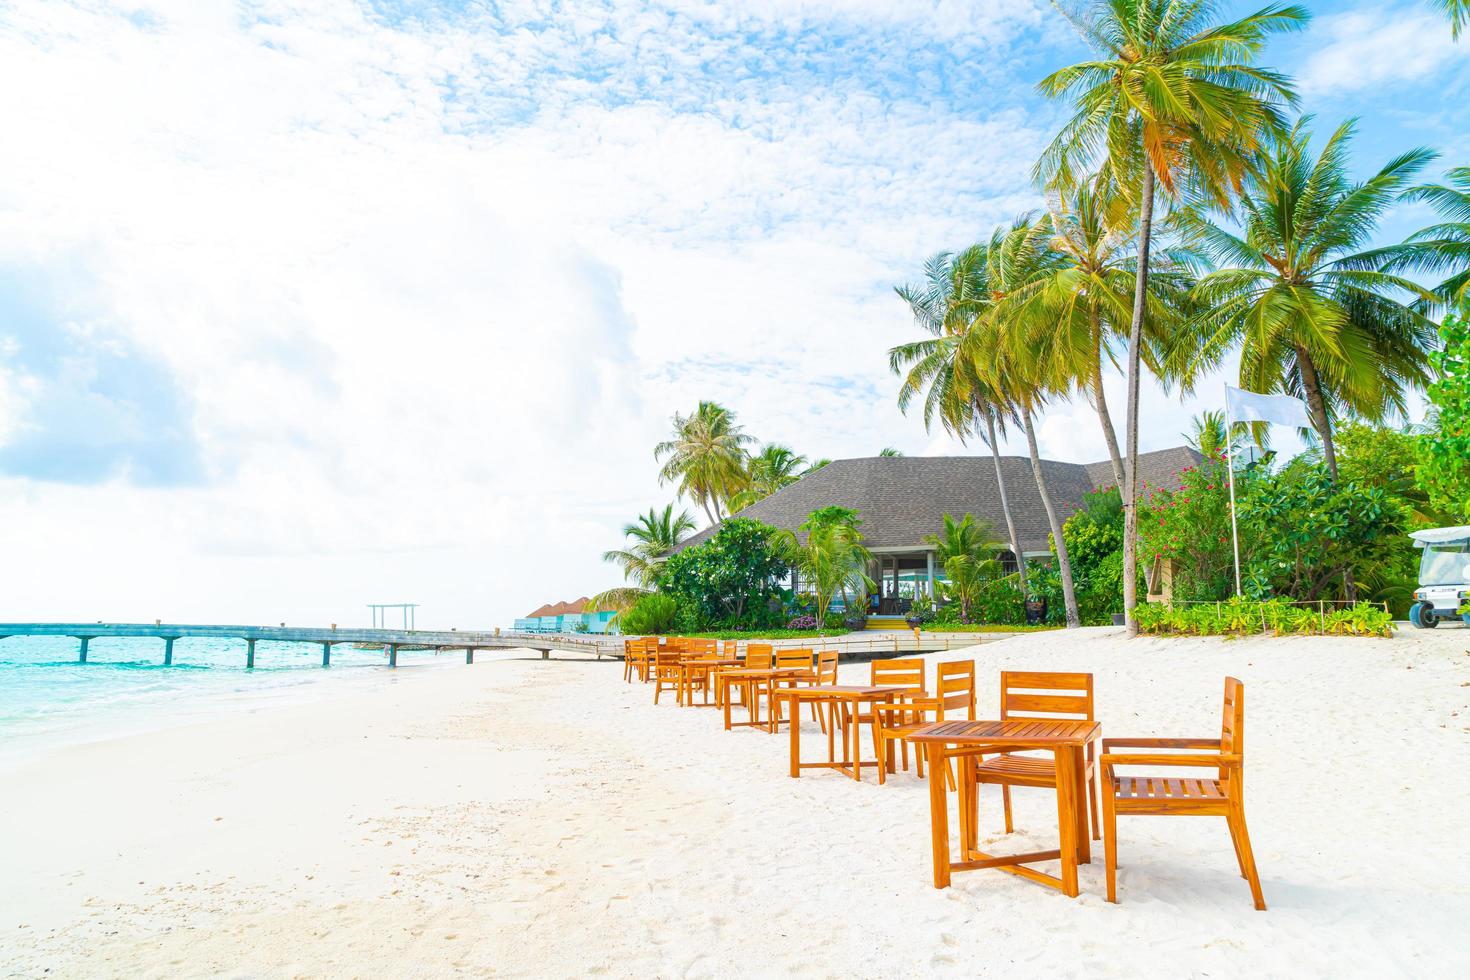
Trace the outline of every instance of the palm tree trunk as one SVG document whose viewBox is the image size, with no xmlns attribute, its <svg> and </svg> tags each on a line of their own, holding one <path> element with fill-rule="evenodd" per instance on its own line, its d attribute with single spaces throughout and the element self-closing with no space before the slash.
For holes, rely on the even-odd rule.
<svg viewBox="0 0 1470 980">
<path fill-rule="evenodd" d="M 1080 626 L 1080 622 L 1070 563 L 1065 543 L 1062 527 L 1051 499 L 1042 468 L 1029 410 L 1022 409 L 1023 426 L 1026 435 L 1031 463 L 1038 489 L 1047 514 L 1055 545 L 1063 588 L 1067 627 L 1072 628 Z"/>
<path fill-rule="evenodd" d="M 1124 486 L 1124 473 L 1121 455 L 1104 392 L 1101 359 L 1095 365 L 1093 382 L 1095 406 L 1109 452 L 1115 479 L 1121 496 Z"/>
<path fill-rule="evenodd" d="M 1336 458 L 1330 419 L 1327 412 L 1319 375 L 1309 354 L 1302 346 L 1296 346 L 1296 355 L 1311 418 L 1313 426 L 1322 442 L 1324 459 L 1330 476 L 1335 483 L 1338 475 Z"/>
<path fill-rule="evenodd" d="M 1021 549 L 1014 519 L 1009 504 L 1007 491 L 999 456 L 993 406 L 985 405 L 984 412 L 988 429 L 988 443 L 991 449 L 997 482 L 998 492 L 1012 550 L 1017 564 L 1019 584 L 1024 596 L 1027 589 L 1026 563 Z"/>
<path fill-rule="evenodd" d="M 719 522 L 711 511 L 709 505 L 709 498 L 707 496 L 700 499 L 699 503 L 710 522 L 710 527 L 714 527 Z"/>
<path fill-rule="evenodd" d="M 1339 478 L 1330 418 L 1327 412 L 1320 379 L 1314 363 L 1306 350 L 1298 344 L 1296 354 L 1313 426 L 1322 442 L 1324 461 L 1332 481 L 1336 483 Z M 1352 567 L 1343 567 L 1342 572 L 1345 598 L 1351 602 L 1357 599 L 1356 585 Z"/>
<path fill-rule="evenodd" d="M 1122 503 L 1124 514 L 1124 552 L 1123 585 L 1126 635 L 1137 636 L 1138 628 L 1135 612 L 1137 604 L 1137 565 L 1138 525 L 1137 521 L 1139 378 L 1141 364 L 1140 349 L 1145 314 L 1154 200 L 1154 173 L 1145 148 L 1140 214 L 1138 266 L 1136 276 L 1133 314 L 1130 328 L 1127 373 L 1127 398 L 1125 427 L 1126 453 L 1122 491 Z"/>
</svg>

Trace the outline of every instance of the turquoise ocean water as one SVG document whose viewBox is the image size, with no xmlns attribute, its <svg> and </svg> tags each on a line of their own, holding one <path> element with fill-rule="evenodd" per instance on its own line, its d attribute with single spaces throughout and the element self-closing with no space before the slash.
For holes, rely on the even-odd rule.
<svg viewBox="0 0 1470 980">
<path fill-rule="evenodd" d="M 344 643 L 333 648 L 331 667 L 323 668 L 318 644 L 258 642 L 254 669 L 245 669 L 245 641 L 186 637 L 175 642 L 173 666 L 163 667 L 164 642 L 147 638 L 102 638 L 91 640 L 87 664 L 77 663 L 78 641 L 63 637 L 11 637 L 0 640 L 0 767 L 9 767 L 49 748 L 186 724 L 233 712 L 324 697 L 354 685 L 380 683 L 392 675 L 380 650 L 358 650 Z M 464 664 L 462 652 L 402 651 L 398 672 L 434 665 Z"/>
</svg>

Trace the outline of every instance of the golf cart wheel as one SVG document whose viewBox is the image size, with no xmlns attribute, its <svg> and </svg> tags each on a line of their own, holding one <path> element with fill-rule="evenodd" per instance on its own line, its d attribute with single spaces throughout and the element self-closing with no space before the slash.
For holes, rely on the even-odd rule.
<svg viewBox="0 0 1470 980">
<path fill-rule="evenodd" d="M 1437 626 L 1439 621 L 1430 604 L 1423 602 L 1417 602 L 1410 608 L 1410 620 L 1413 626 L 1422 629 L 1431 629 Z"/>
</svg>

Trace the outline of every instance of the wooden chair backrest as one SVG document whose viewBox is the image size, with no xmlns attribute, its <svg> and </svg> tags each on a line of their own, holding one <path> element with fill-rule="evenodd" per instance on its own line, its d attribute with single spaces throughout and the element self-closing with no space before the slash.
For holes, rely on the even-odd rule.
<svg viewBox="0 0 1470 980">
<path fill-rule="evenodd" d="M 679 662 L 685 655 L 677 651 L 660 651 L 654 655 L 655 669 L 658 677 L 671 677 L 677 675 Z"/>
<path fill-rule="evenodd" d="M 967 720 L 976 720 L 975 660 L 940 663 L 936 665 L 937 677 L 937 697 L 941 700 L 939 720 L 954 720 L 962 716 Z"/>
<path fill-rule="evenodd" d="M 1077 718 L 1094 721 L 1093 675 L 1088 673 L 1016 671 L 1002 671 L 1001 676 L 1001 718 L 1024 717 Z"/>
<path fill-rule="evenodd" d="M 670 636 L 664 638 L 663 644 L 661 649 L 666 652 L 682 653 L 685 649 L 686 640 L 682 637 Z"/>
<path fill-rule="evenodd" d="M 813 651 L 807 647 L 802 649 L 783 649 L 775 653 L 775 667 L 780 668 L 810 668 L 812 665 Z"/>
<path fill-rule="evenodd" d="M 768 644 L 756 644 L 752 643 L 747 645 L 746 653 L 744 659 L 744 666 L 748 668 L 770 668 L 773 663 L 773 647 Z"/>
<path fill-rule="evenodd" d="M 1243 683 L 1236 678 L 1227 676 L 1224 683 L 1224 695 L 1221 744 L 1221 753 L 1243 755 L 1244 706 L 1243 701 Z"/>
<path fill-rule="evenodd" d="M 837 676 L 839 657 L 839 652 L 834 650 L 817 652 L 817 684 L 822 685 L 831 685 L 837 683 Z"/>
<path fill-rule="evenodd" d="M 920 658 L 902 658 L 900 659 L 874 660 L 871 665 L 871 685 L 876 686 L 884 686 L 899 687 L 919 691 L 924 691 L 925 661 Z"/>
<path fill-rule="evenodd" d="M 722 657 L 726 659 L 733 659 L 737 657 L 739 641 L 734 639 L 723 640 L 722 649 Z"/>
<path fill-rule="evenodd" d="M 711 656 L 717 654 L 719 641 L 713 639 L 697 638 L 685 640 L 685 652 L 690 655 Z"/>
</svg>

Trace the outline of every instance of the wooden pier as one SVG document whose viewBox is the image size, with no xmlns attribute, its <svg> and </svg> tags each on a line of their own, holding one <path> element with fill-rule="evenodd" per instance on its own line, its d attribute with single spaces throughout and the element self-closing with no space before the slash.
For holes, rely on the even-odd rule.
<svg viewBox="0 0 1470 980">
<path fill-rule="evenodd" d="M 475 651 L 525 649 L 540 652 L 545 660 L 554 652 L 621 657 L 621 637 L 606 638 L 572 635 L 505 632 L 314 628 L 171 624 L 47 623 L 0 623 L 0 639 L 16 636 L 64 636 L 79 641 L 78 663 L 87 663 L 92 639 L 118 637 L 158 639 L 162 645 L 162 661 L 165 666 L 173 665 L 175 640 L 186 638 L 238 639 L 245 643 L 245 667 L 254 668 L 258 641 L 317 644 L 322 650 L 322 667 L 330 666 L 332 646 L 339 644 L 360 644 L 382 647 L 387 653 L 387 666 L 396 667 L 402 649 L 464 650 L 467 663 L 473 663 Z"/>
</svg>

